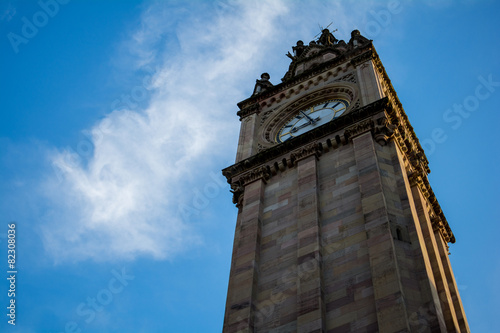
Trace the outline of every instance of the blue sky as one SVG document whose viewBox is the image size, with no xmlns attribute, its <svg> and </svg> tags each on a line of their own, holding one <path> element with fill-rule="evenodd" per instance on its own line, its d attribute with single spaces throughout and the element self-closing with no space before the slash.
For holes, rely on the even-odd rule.
<svg viewBox="0 0 500 333">
<path fill-rule="evenodd" d="M 0 322 L 1 332 L 221 332 L 236 212 L 220 170 L 234 162 L 239 126 L 236 103 L 248 97 L 262 72 L 270 73 L 272 83 L 279 83 L 290 62 L 285 55 L 298 40 L 310 41 L 319 31 L 318 24 L 336 27 L 335 37 L 348 40 L 353 28 L 372 40 L 430 161 L 430 181 L 458 242 L 450 246 L 452 265 L 472 332 L 492 332 L 499 326 L 496 319 L 500 304 L 500 252 L 496 244 L 499 227 L 498 131 L 500 96 L 499 2 L 493 1 L 268 1 L 76 1 L 3 1 L 0 5 L 0 89 L 1 93 L 0 152 L 0 236 L 1 270 L 7 275 L 7 224 L 16 221 L 17 237 L 16 328 L 8 324 L 5 309 Z M 0 308 L 7 307 L 7 280 L 0 284 Z"/>
</svg>

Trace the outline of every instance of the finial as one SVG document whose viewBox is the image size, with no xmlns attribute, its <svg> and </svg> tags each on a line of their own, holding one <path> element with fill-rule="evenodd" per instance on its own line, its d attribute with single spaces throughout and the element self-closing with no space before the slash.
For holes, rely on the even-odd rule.
<svg viewBox="0 0 500 333">
<path fill-rule="evenodd" d="M 273 84 L 269 81 L 270 77 L 270 75 L 266 72 L 261 74 L 261 79 L 257 79 L 256 82 L 254 89 L 254 91 L 252 95 L 255 95 L 260 93 L 273 86 Z"/>
</svg>

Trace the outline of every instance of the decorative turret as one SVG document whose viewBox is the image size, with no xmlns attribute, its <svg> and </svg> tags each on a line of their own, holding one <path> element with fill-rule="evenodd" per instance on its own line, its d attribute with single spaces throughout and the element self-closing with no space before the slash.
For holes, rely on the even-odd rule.
<svg viewBox="0 0 500 333">
<path fill-rule="evenodd" d="M 336 39 L 334 35 L 327 29 L 323 29 L 319 38 L 310 42 L 308 46 L 305 46 L 301 40 L 298 41 L 296 46 L 292 47 L 293 55 L 289 51 L 286 55 L 292 60 L 288 71 L 282 79 L 282 81 L 286 81 L 307 71 L 316 67 L 321 64 L 332 61 L 336 58 L 355 52 L 358 47 L 371 43 L 372 41 L 362 36 L 358 30 L 352 31 L 350 41 L 346 45 L 345 41 Z"/>
<path fill-rule="evenodd" d="M 270 79 L 270 75 L 268 73 L 264 73 L 262 74 L 261 75 L 261 79 L 257 79 L 256 82 L 253 93 L 252 95 L 256 95 L 263 92 L 264 91 L 270 87 L 274 86 L 273 85 L 269 80 Z"/>
</svg>

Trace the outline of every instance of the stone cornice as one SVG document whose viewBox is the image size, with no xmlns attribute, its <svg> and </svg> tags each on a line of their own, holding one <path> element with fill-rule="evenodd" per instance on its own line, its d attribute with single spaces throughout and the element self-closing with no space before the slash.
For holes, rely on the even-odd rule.
<svg viewBox="0 0 500 333">
<path fill-rule="evenodd" d="M 267 149 L 259 153 L 237 163 L 222 170 L 223 175 L 227 178 L 228 183 L 232 183 L 232 179 L 253 169 L 263 164 L 296 150 L 300 149 L 304 146 L 316 141 L 317 139 L 338 131 L 349 126 L 372 116 L 380 112 L 387 111 L 390 105 L 386 97 L 364 107 L 352 111 L 336 120 L 325 124 L 313 130 L 275 146 Z M 342 138 L 338 138 L 339 141 L 346 141 L 345 133 Z"/>
<path fill-rule="evenodd" d="M 372 55 L 375 66 L 379 74 L 382 78 L 382 85 L 384 90 L 384 94 L 388 97 L 392 107 L 388 108 L 388 122 L 394 126 L 390 129 L 394 131 L 394 140 L 406 156 L 410 166 L 409 173 L 409 177 L 412 184 L 417 186 L 429 204 L 429 214 L 435 216 L 440 221 L 435 223 L 440 226 L 435 230 L 439 230 L 444 239 L 448 242 L 455 243 L 455 238 L 427 178 L 427 174 L 430 173 L 429 163 L 426 157 L 423 149 L 412 127 L 394 88 L 384 68 L 376 51 L 373 49 Z"/>
<path fill-rule="evenodd" d="M 240 121 L 244 118 L 254 113 L 258 113 L 257 114 L 260 112 L 261 108 L 259 103 L 254 103 L 244 108 L 237 112 L 237 114 L 240 118 Z"/>
<path fill-rule="evenodd" d="M 421 192 L 424 198 L 428 201 L 429 205 L 429 214 L 431 218 L 431 223 L 434 230 L 440 232 L 443 238 L 446 242 L 455 243 L 455 238 L 451 229 L 432 189 L 426 176 L 424 176 L 417 172 L 413 172 L 408 175 L 409 180 L 412 187 L 417 186 Z"/>
<path fill-rule="evenodd" d="M 247 172 L 239 177 L 240 184 L 244 186 L 248 184 L 257 180 L 262 179 L 266 184 L 266 182 L 270 177 L 270 173 L 271 173 L 268 167 L 257 167 Z"/>
<path fill-rule="evenodd" d="M 367 119 L 349 126 L 345 129 L 345 135 L 350 141 L 357 136 L 358 136 L 368 131 L 372 132 L 372 131 L 374 127 L 374 123 L 372 119 Z"/>
<path fill-rule="evenodd" d="M 396 139 L 404 151 L 414 151 L 422 156 L 422 166 L 427 174 L 431 172 L 428 166 L 428 161 L 425 156 L 424 151 L 413 129 L 394 88 L 384 68 L 376 51 L 373 49 L 372 55 L 375 66 L 382 78 L 382 83 L 385 95 L 389 97 L 389 99 L 393 106 L 389 114 L 389 118 L 392 124 L 398 124 L 397 129 L 395 132 Z"/>
<path fill-rule="evenodd" d="M 317 160 L 318 159 L 322 152 L 321 146 L 316 142 L 312 142 L 312 143 L 306 145 L 302 147 L 291 152 L 290 157 L 294 162 L 297 162 L 310 156 L 315 156 Z"/>
<path fill-rule="evenodd" d="M 355 66 L 357 66 L 361 64 L 366 61 L 370 60 L 373 56 L 374 52 L 376 55 L 375 49 L 372 47 L 369 49 L 373 52 L 365 52 L 351 59 L 351 63 Z"/>
</svg>

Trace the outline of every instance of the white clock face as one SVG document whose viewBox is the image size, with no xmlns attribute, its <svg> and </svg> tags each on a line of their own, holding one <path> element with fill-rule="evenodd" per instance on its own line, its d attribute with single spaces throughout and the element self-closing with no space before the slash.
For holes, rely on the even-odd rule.
<svg viewBox="0 0 500 333">
<path fill-rule="evenodd" d="M 340 99 L 334 99 L 332 100 L 326 101 L 300 111 L 281 128 L 276 136 L 276 142 L 281 143 L 285 141 L 309 131 L 335 119 L 342 115 L 346 110 L 348 106 L 348 102 Z"/>
</svg>

